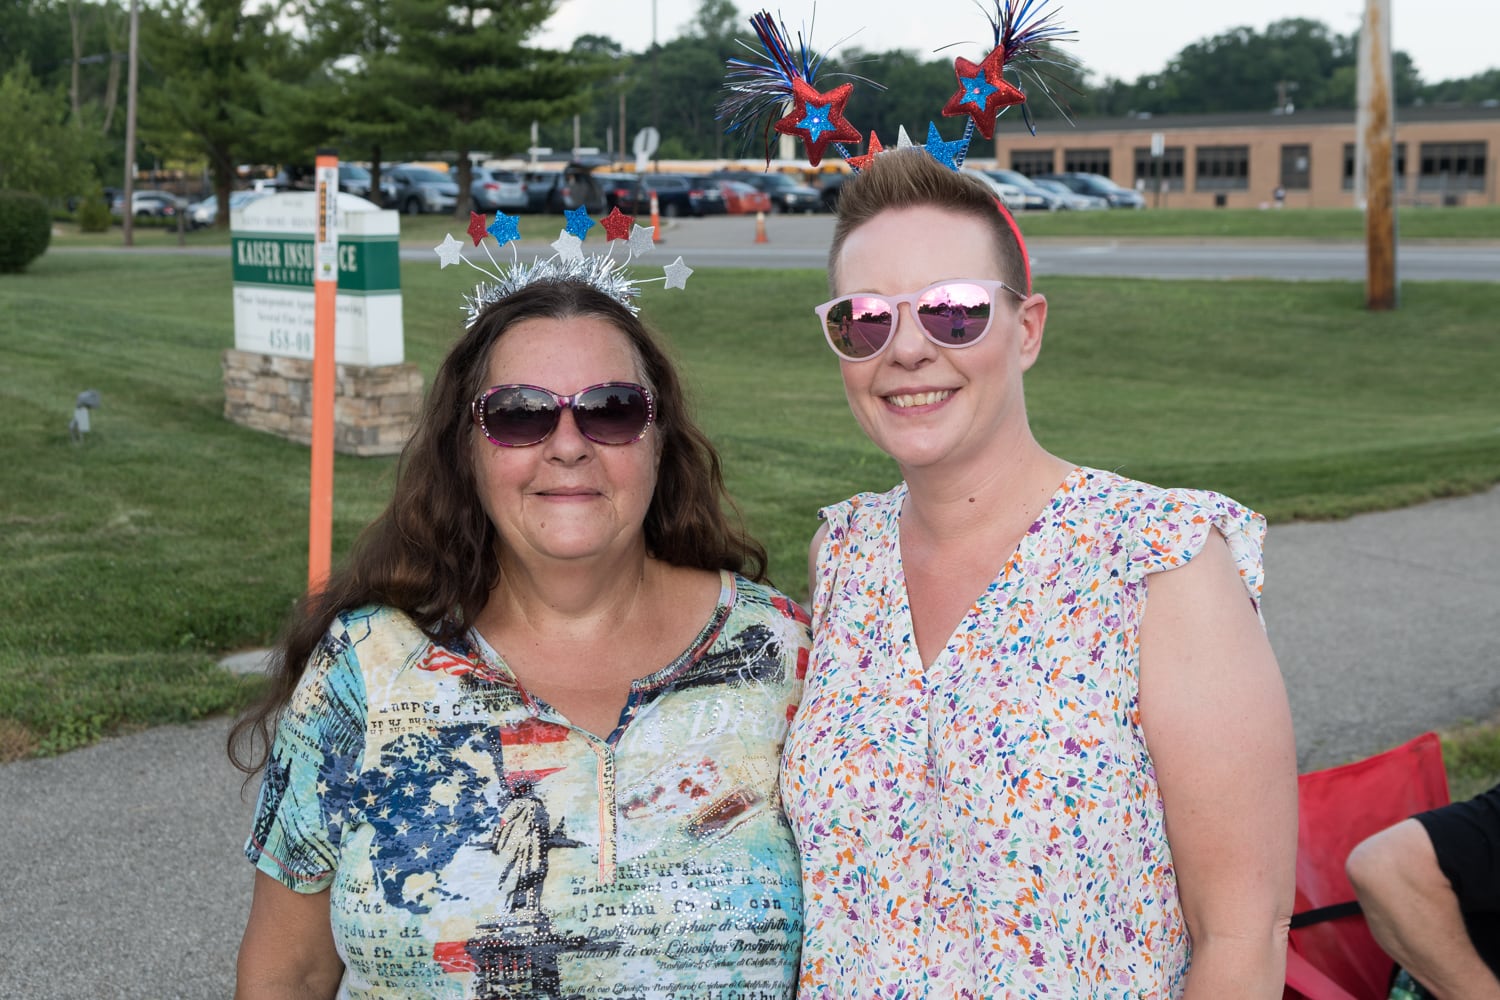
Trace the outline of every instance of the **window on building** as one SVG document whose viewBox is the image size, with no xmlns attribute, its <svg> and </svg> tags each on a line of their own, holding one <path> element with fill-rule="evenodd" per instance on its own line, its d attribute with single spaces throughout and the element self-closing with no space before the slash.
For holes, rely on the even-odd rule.
<svg viewBox="0 0 1500 1000">
<path fill-rule="evenodd" d="M 1110 177 L 1110 149 L 1066 149 L 1064 153 L 1064 172 L 1091 173 Z"/>
<path fill-rule="evenodd" d="M 1355 143 L 1345 143 L 1343 149 L 1343 174 L 1342 189 L 1351 192 L 1355 186 L 1354 182 L 1356 147 Z M 1395 155 L 1395 182 L 1398 192 L 1406 189 L 1406 143 L 1397 143 Z"/>
<path fill-rule="evenodd" d="M 1245 145 L 1229 146 L 1203 146 L 1196 149 L 1196 168 L 1195 189 L 1201 191 L 1247 190 L 1249 186 L 1248 170 L 1249 160 L 1249 147 Z"/>
<path fill-rule="evenodd" d="M 1310 146 L 1306 144 L 1284 144 L 1281 148 L 1280 186 L 1287 191 L 1310 189 Z"/>
<path fill-rule="evenodd" d="M 1045 174 L 1053 173 L 1055 160 L 1053 150 L 1012 150 L 1011 155 L 1011 169 L 1029 177 Z"/>
<path fill-rule="evenodd" d="M 1418 190 L 1448 192 L 1481 191 L 1485 189 L 1486 167 L 1486 144 L 1482 142 L 1461 142 L 1457 143 L 1423 143 L 1420 148 L 1420 170 L 1418 178 Z"/>
<path fill-rule="evenodd" d="M 1146 191 L 1160 190 L 1179 191 L 1185 190 L 1185 149 L 1180 146 L 1168 146 L 1163 148 L 1163 155 L 1157 159 L 1150 156 L 1150 147 L 1136 147 L 1134 151 L 1135 181 L 1138 186 L 1143 185 Z"/>
</svg>

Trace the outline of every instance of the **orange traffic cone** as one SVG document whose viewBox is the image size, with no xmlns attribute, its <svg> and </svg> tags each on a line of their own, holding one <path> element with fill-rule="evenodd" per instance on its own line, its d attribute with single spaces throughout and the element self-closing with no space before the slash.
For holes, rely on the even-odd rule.
<svg viewBox="0 0 1500 1000">
<path fill-rule="evenodd" d="M 767 243 L 768 239 L 765 220 L 765 213 L 758 210 L 756 219 L 755 244 Z"/>
<path fill-rule="evenodd" d="M 654 242 L 661 242 L 662 238 L 659 211 L 659 205 L 657 192 L 653 191 L 650 197 L 650 215 Z"/>
</svg>

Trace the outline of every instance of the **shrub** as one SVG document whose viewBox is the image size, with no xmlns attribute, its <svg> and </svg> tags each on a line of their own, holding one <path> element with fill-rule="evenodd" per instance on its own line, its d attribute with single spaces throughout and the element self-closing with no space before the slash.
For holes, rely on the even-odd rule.
<svg viewBox="0 0 1500 1000">
<path fill-rule="evenodd" d="M 96 190 L 81 202 L 78 208 L 77 219 L 80 231 L 86 233 L 107 232 L 112 222 L 111 212 L 102 191 Z"/>
<path fill-rule="evenodd" d="M 0 273 L 21 271 L 48 248 L 51 234 L 50 212 L 46 201 L 37 195 L 16 191 L 0 190 Z"/>
</svg>

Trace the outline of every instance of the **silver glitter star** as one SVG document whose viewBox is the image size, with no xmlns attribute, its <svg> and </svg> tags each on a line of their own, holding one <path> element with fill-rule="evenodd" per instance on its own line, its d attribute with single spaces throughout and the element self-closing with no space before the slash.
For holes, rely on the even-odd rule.
<svg viewBox="0 0 1500 1000">
<path fill-rule="evenodd" d="M 915 145 L 907 133 L 903 125 L 898 127 L 898 136 L 897 149 L 900 150 L 914 147 Z"/>
<path fill-rule="evenodd" d="M 666 276 L 665 288 L 670 289 L 674 288 L 683 289 L 689 276 L 693 273 L 693 269 L 684 264 L 683 259 L 680 255 L 673 263 L 663 268 Z"/>
<path fill-rule="evenodd" d="M 583 255 L 582 248 L 582 241 L 575 234 L 563 231 L 551 245 L 563 261 L 571 261 L 581 259 Z"/>
<path fill-rule="evenodd" d="M 635 225 L 632 229 L 629 238 L 629 248 L 632 255 L 640 256 L 654 249 L 654 228 L 649 226 Z"/>
<path fill-rule="evenodd" d="M 462 243 L 456 240 L 449 232 L 442 243 L 434 248 L 440 259 L 440 269 L 445 268 L 451 264 L 459 264 L 462 259 Z"/>
</svg>

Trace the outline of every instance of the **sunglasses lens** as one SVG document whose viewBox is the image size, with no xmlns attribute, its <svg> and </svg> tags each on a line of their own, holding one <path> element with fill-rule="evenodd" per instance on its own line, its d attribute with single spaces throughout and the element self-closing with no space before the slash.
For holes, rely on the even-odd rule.
<svg viewBox="0 0 1500 1000">
<path fill-rule="evenodd" d="M 989 326 L 992 307 L 992 297 L 985 287 L 967 282 L 950 282 L 935 286 L 924 292 L 918 300 L 916 311 L 918 319 L 933 339 L 948 346 L 960 346 L 977 340 Z"/>
<path fill-rule="evenodd" d="M 855 295 L 840 299 L 828 309 L 825 324 L 829 338 L 836 351 L 851 360 L 861 360 L 872 356 L 882 349 L 891 335 L 895 310 L 890 302 L 878 296 Z"/>
<path fill-rule="evenodd" d="M 497 389 L 484 398 L 482 408 L 483 429 L 489 438 L 502 445 L 517 447 L 535 444 L 545 439 L 557 426 L 560 410 L 550 395 L 537 389 L 523 386 L 510 386 Z"/>
<path fill-rule="evenodd" d="M 573 412 L 581 433 L 597 443 L 614 445 L 630 443 L 639 439 L 648 427 L 652 417 L 650 404 L 644 392 L 636 385 L 614 384 L 595 387 L 581 394 L 574 403 Z"/>
</svg>

